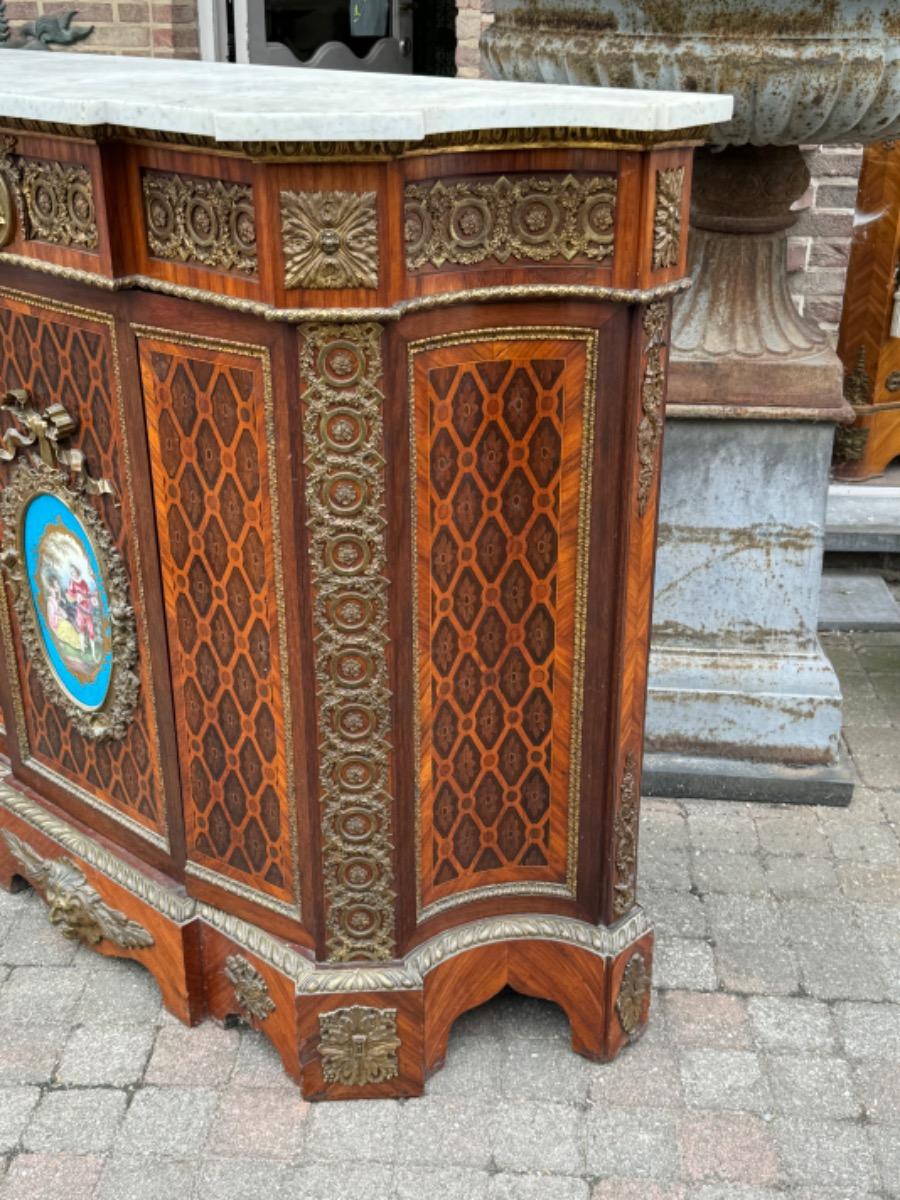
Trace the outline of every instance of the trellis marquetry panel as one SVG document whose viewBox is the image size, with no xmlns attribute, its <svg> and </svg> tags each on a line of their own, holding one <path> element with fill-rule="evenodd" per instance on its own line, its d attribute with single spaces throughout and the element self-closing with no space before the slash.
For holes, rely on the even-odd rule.
<svg viewBox="0 0 900 1200">
<path fill-rule="evenodd" d="M 577 761 L 572 762 L 572 718 L 581 683 L 579 612 L 579 509 L 585 498 L 584 452 L 591 439 L 591 421 L 583 419 L 588 354 L 583 340 L 532 339 L 432 346 L 414 355 L 414 376 L 417 465 L 417 620 L 421 890 L 425 907 L 463 892 L 499 885 L 568 888 L 567 834 L 577 799 Z"/>
<path fill-rule="evenodd" d="M 20 750 L 29 765 L 74 788 L 79 799 L 97 807 L 164 846 L 168 839 L 142 591 L 123 418 L 120 404 L 112 323 L 105 315 L 43 301 L 38 303 L 20 293 L 0 293 L 0 382 L 4 389 L 26 388 L 38 409 L 60 402 L 78 422 L 78 429 L 67 445 L 82 450 L 90 476 L 111 481 L 118 503 L 107 497 L 85 498 L 97 509 L 124 563 L 137 622 L 140 687 L 135 714 L 124 738 L 93 741 L 84 737 L 45 691 L 39 677 L 22 652 L 12 615 L 16 662 L 15 676 L 10 662 L 11 686 L 22 694 L 15 705 L 21 725 Z"/>
<path fill-rule="evenodd" d="M 276 523 L 278 508 L 268 450 L 272 441 L 268 356 L 197 339 L 171 340 L 141 337 L 140 360 L 150 445 L 156 516 L 163 573 L 190 870 L 270 906 L 291 911 L 296 890 L 289 715 L 283 688 L 282 599 Z"/>
</svg>

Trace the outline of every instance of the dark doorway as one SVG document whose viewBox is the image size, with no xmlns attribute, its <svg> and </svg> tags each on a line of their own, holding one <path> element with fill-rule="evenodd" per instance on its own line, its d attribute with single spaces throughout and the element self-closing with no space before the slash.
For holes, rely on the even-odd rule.
<svg viewBox="0 0 900 1200">
<path fill-rule="evenodd" d="M 456 75 L 456 52 L 457 48 L 456 25 L 457 10 L 454 0 L 413 0 L 413 74 L 451 77 Z"/>
</svg>

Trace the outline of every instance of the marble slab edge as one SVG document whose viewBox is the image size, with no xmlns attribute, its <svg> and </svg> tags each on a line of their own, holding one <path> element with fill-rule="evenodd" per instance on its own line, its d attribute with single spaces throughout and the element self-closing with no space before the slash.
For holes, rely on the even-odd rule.
<svg viewBox="0 0 900 1200">
<path fill-rule="evenodd" d="M 218 141 L 339 141 L 420 140 L 432 135 L 496 128 L 581 127 L 646 132 L 683 129 L 728 120 L 734 107 L 731 96 L 393 75 L 379 75 L 376 89 L 370 76 L 358 73 L 188 61 L 59 54 L 36 56 L 0 50 L 0 117 L 62 123 L 80 126 L 115 125 L 208 137 Z"/>
</svg>

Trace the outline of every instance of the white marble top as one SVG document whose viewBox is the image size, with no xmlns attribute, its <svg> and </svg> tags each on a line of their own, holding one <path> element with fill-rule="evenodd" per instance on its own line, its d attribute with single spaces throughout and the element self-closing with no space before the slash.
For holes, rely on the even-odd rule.
<svg viewBox="0 0 900 1200">
<path fill-rule="evenodd" d="M 0 117 L 86 125 L 109 124 L 210 137 L 220 141 L 418 140 L 428 135 L 483 129 L 567 126 L 638 131 L 666 131 L 728 120 L 733 110 L 730 96 L 457 79 L 134 58 L 119 58 L 68 52 L 43 53 L 0 50 Z"/>
</svg>

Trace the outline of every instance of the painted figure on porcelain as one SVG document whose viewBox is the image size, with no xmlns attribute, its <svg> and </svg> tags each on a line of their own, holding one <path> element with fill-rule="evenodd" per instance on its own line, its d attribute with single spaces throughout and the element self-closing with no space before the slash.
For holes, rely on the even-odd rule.
<svg viewBox="0 0 900 1200">
<path fill-rule="evenodd" d="M 23 531 L 29 584 L 45 653 L 59 682 L 77 703 L 88 709 L 98 708 L 106 699 L 112 668 L 112 645 L 108 602 L 94 548 L 80 521 L 59 497 L 40 493 L 28 504 L 23 519 Z"/>
</svg>

